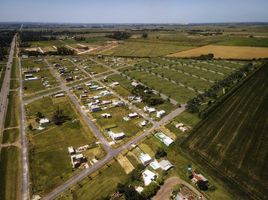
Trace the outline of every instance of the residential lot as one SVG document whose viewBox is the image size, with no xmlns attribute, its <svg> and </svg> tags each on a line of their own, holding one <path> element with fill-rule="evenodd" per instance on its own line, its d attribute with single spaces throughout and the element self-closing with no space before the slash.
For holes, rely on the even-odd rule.
<svg viewBox="0 0 268 200">
<path fill-rule="evenodd" d="M 72 147 L 77 148 L 86 145 L 90 145 L 83 153 L 87 160 L 88 165 L 91 165 L 92 161 L 100 159 L 105 155 L 101 148 L 96 142 L 96 138 L 92 134 L 88 127 L 74 109 L 66 96 L 58 98 L 52 97 L 47 97 L 34 102 L 26 106 L 29 137 L 29 143 L 30 153 L 29 157 L 31 173 L 32 189 L 33 194 L 44 194 L 50 191 L 61 183 L 80 171 L 83 167 L 82 164 L 80 168 L 74 170 L 71 163 L 70 155 L 68 155 L 68 147 Z M 60 125 L 55 125 L 55 111 L 62 110 L 66 120 Z M 41 119 L 49 119 L 50 122 L 41 125 Z"/>
</svg>

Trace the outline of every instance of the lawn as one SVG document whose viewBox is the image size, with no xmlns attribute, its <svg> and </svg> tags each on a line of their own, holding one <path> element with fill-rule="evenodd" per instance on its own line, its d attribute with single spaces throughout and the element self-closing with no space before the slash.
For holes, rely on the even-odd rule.
<svg viewBox="0 0 268 200">
<path fill-rule="evenodd" d="M 268 168 L 267 156 L 268 152 L 267 139 L 268 122 L 267 124 L 268 114 L 268 82 L 267 75 L 268 71 L 267 64 L 258 71 L 231 96 L 214 112 L 186 139 L 184 145 L 188 152 L 198 161 L 202 164 L 207 166 L 213 173 L 219 177 L 231 188 L 236 188 L 236 192 L 241 194 L 242 198 L 263 199 L 268 198 L 267 187 L 268 174 L 266 169 Z"/>
<path fill-rule="evenodd" d="M 21 154 L 20 150 L 16 147 L 6 147 L 1 149 L 0 164 L 0 186 L 1 184 L 0 191 L 0 199 L 14 200 L 18 200 L 21 199 L 21 169 Z"/>
<path fill-rule="evenodd" d="M 20 130 L 17 128 L 13 129 L 10 129 L 4 130 L 3 135 L 2 143 L 12 143 L 16 142 L 19 138 Z"/>
<path fill-rule="evenodd" d="M 67 99 L 63 98 L 59 99 L 54 99 L 50 97 L 47 97 L 27 105 L 26 109 L 28 124 L 31 123 L 35 128 L 35 116 L 37 112 L 41 112 L 47 118 L 51 119 L 54 112 L 57 108 L 64 110 L 64 114 L 70 117 L 70 120 L 61 125 L 50 124 L 45 130 L 41 131 L 36 130 L 32 131 L 29 130 L 29 149 L 30 154 L 29 156 L 32 186 L 33 193 L 43 194 L 50 191 L 75 174 L 80 170 L 73 171 L 72 168 L 70 158 L 67 151 L 67 147 L 72 146 L 76 147 L 88 144 L 95 144 L 96 139 L 91 132 L 85 123 L 77 114 L 77 113 Z M 100 158 L 104 155 L 102 150 L 96 152 L 96 156 L 92 153 L 88 153 L 88 155 L 95 156 Z M 94 157 L 88 157 L 89 160 Z M 97 145 L 96 148 L 100 148 Z"/>
<path fill-rule="evenodd" d="M 106 168 L 101 169 L 99 173 L 95 173 L 95 175 L 90 178 L 91 179 L 87 178 L 80 182 L 69 190 L 65 192 L 59 197 L 58 196 L 57 200 L 93 200 L 100 199 L 104 197 L 108 196 L 113 192 L 114 192 L 118 183 L 123 183 L 127 180 L 127 176 L 123 169 L 118 162 L 113 161 L 113 162 L 109 164 L 109 167 L 104 167 Z"/>
</svg>

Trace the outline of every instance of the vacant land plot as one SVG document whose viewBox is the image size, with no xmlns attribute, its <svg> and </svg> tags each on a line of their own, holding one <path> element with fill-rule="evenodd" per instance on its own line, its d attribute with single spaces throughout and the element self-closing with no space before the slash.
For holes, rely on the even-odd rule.
<svg viewBox="0 0 268 200">
<path fill-rule="evenodd" d="M 220 176 L 224 180 L 233 188 L 240 188 L 246 199 L 250 193 L 251 198 L 264 199 L 268 197 L 267 189 L 268 181 L 268 172 L 267 174 L 268 163 L 267 159 L 268 153 L 267 135 L 268 125 L 267 118 L 268 120 L 268 78 L 267 80 L 268 69 L 267 64 L 258 71 L 229 98 L 224 102 L 220 108 L 210 115 L 208 119 L 194 132 L 186 139 L 185 145 L 193 156 L 195 158 L 205 165 L 210 165 L 215 170 L 215 174 Z"/>
<path fill-rule="evenodd" d="M 4 130 L 3 135 L 3 139 L 2 143 L 13 143 L 17 141 L 19 137 L 19 135 L 20 133 L 18 128 L 13 128 L 15 129 L 10 129 Z"/>
<path fill-rule="evenodd" d="M 105 167 L 103 170 L 102 168 L 98 174 L 98 172 L 91 176 L 91 178 L 87 178 L 82 181 L 77 185 L 71 188 L 72 189 L 67 191 L 59 197 L 56 199 L 61 200 L 71 200 L 75 199 L 84 200 L 94 200 L 100 198 L 100 199 L 108 196 L 113 192 L 114 192 L 118 183 L 123 183 L 126 181 L 127 177 L 125 172 L 118 162 L 114 162 L 111 164 L 110 162 L 109 167 Z"/>
<path fill-rule="evenodd" d="M 15 127 L 19 125 L 19 114 L 18 116 L 19 110 L 19 105 L 18 92 L 12 91 L 11 91 L 8 96 L 8 107 L 6 115 L 5 123 L 5 127 Z"/>
<path fill-rule="evenodd" d="M 68 154 L 67 147 L 72 146 L 77 147 L 88 144 L 89 145 L 95 145 L 96 140 L 87 126 L 83 121 L 76 113 L 72 106 L 66 98 L 58 99 L 54 99 L 50 97 L 47 97 L 27 105 L 26 109 L 28 124 L 32 123 L 33 127 L 37 127 L 35 118 L 37 112 L 41 112 L 43 116 L 44 116 L 51 120 L 53 117 L 53 113 L 58 109 L 63 110 L 63 114 L 71 118 L 61 125 L 55 125 L 51 121 L 51 124 L 47 126 L 45 130 L 37 130 L 29 131 L 29 151 L 30 153 L 29 158 L 31 173 L 32 189 L 33 193 L 43 194 L 48 192 L 73 175 L 73 174 L 78 172 L 76 169 L 73 173 L 70 157 Z M 102 151 L 87 152 L 93 157 L 88 157 L 89 160 L 94 158 L 94 156 L 101 158 L 103 154 Z M 96 148 L 100 148 L 97 144 Z M 98 155 L 93 155 L 94 152 Z"/>
<path fill-rule="evenodd" d="M 6 147 L 1 149 L 0 164 L 0 186 L 1 184 L 0 191 L 0 199 L 17 200 L 21 199 L 20 198 L 21 184 L 21 158 L 20 160 L 21 155 L 19 154 L 21 154 L 20 150 L 16 147 L 12 146 L 13 147 Z"/>
<path fill-rule="evenodd" d="M 246 59 L 263 58 L 267 58 L 268 56 L 268 48 L 254 47 L 248 47 L 228 46 L 206 45 L 208 46 L 205 46 L 189 50 L 184 51 L 169 55 L 169 56 L 176 57 L 195 57 L 206 54 L 213 53 L 216 58 L 233 59 Z"/>
<path fill-rule="evenodd" d="M 129 162 L 128 158 L 120 154 L 117 158 L 118 163 L 119 163 L 126 173 L 127 174 L 129 174 L 133 169 L 134 171 L 134 168 L 130 161 Z"/>
</svg>

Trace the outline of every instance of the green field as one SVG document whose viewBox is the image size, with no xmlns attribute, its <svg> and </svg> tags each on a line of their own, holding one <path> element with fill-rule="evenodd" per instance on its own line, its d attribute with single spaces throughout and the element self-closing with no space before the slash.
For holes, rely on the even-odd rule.
<svg viewBox="0 0 268 200">
<path fill-rule="evenodd" d="M 16 142 L 19 138 L 19 136 L 20 132 L 18 128 L 14 128 L 16 129 L 10 129 L 4 130 L 3 135 L 2 143 L 12 143 Z"/>
<path fill-rule="evenodd" d="M 12 146 L 13 147 L 5 147 L 1 149 L 0 164 L 0 186 L 1 184 L 0 191 L 0 199 L 15 200 L 19 200 L 20 198 L 21 184 L 20 185 L 21 177 L 21 154 L 20 150 L 16 147 Z"/>
<path fill-rule="evenodd" d="M 64 110 L 64 114 L 70 117 L 70 120 L 61 125 L 57 126 L 52 123 L 45 130 L 41 131 L 36 130 L 32 131 L 29 130 L 29 157 L 32 187 L 33 193 L 43 194 L 48 192 L 65 181 L 80 170 L 73 171 L 71 164 L 70 157 L 68 154 L 67 147 L 72 146 L 76 147 L 88 144 L 95 144 L 96 140 L 87 126 L 81 118 L 77 114 L 69 102 L 65 98 L 53 99 L 51 97 L 47 97 L 27 105 L 26 109 L 28 124 L 31 123 L 35 128 L 35 116 L 38 111 L 42 113 L 47 118 L 51 119 L 54 111 L 59 108 Z M 100 158 L 104 156 L 104 154 L 100 147 L 96 146 L 96 150 L 97 154 L 91 154 L 92 149 L 88 154 L 93 156 L 88 158 L 89 160 L 96 156 Z"/>
<path fill-rule="evenodd" d="M 186 139 L 184 145 L 192 156 L 204 166 L 210 166 L 216 176 L 217 174 L 228 185 L 242 194 L 244 198 L 265 199 L 268 197 L 267 189 L 268 181 L 268 175 L 267 171 L 268 165 L 267 157 L 268 153 L 267 135 L 268 125 L 267 118 L 268 120 L 268 81 L 267 77 L 268 71 L 268 66 L 267 64 L 258 71 L 231 96 L 214 112 Z"/>
<path fill-rule="evenodd" d="M 12 91 L 11 90 L 8 96 L 8 107 L 6 115 L 5 123 L 5 127 L 15 127 L 19 125 L 19 101 L 18 92 Z"/>
<path fill-rule="evenodd" d="M 115 190 L 118 183 L 122 183 L 126 181 L 127 176 L 122 168 L 119 164 L 118 162 L 112 162 L 109 167 L 105 167 L 105 169 L 101 169 L 99 173 L 95 173 L 95 175 L 91 176 L 93 178 L 87 178 L 77 184 L 57 198 L 57 200 L 94 200 L 103 198 L 110 195 Z"/>
</svg>

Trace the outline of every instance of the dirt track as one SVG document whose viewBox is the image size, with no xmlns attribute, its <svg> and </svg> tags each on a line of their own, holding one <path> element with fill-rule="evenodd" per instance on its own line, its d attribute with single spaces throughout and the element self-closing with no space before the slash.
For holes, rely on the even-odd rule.
<svg viewBox="0 0 268 200">
<path fill-rule="evenodd" d="M 178 177 L 172 177 L 168 179 L 167 179 L 164 184 L 157 193 L 152 199 L 153 200 L 169 200 L 170 193 L 173 187 L 178 184 L 182 184 L 186 186 L 193 191 L 196 195 L 201 196 L 202 196 L 202 200 L 203 200 L 207 199 L 194 187 L 190 184 L 183 180 Z"/>
</svg>

